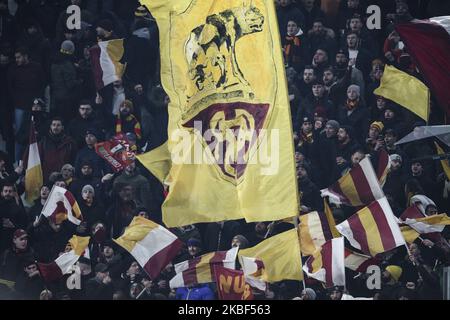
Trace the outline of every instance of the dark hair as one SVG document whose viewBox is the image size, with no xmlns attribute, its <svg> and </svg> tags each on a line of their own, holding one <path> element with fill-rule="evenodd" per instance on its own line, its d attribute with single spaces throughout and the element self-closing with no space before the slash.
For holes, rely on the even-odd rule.
<svg viewBox="0 0 450 320">
<path fill-rule="evenodd" d="M 330 71 L 334 76 L 335 74 L 335 69 L 331 66 L 326 67 L 324 68 L 323 73 L 327 72 L 325 71 Z"/>
<path fill-rule="evenodd" d="M 315 74 L 315 70 L 313 66 L 309 65 L 307 65 L 305 66 L 303 71 L 307 69 L 312 69 L 314 74 Z"/>
<path fill-rule="evenodd" d="M 345 36 L 346 38 L 350 35 L 356 35 L 359 39 L 359 37 L 358 33 L 357 33 L 353 31 L 348 31 Z"/>
<path fill-rule="evenodd" d="M 28 56 L 29 52 L 28 48 L 27 48 L 23 46 L 16 48 L 15 52 L 14 50 L 15 54 L 20 53 L 21 55 Z"/>
<path fill-rule="evenodd" d="M 64 120 L 59 116 L 55 116 L 51 118 L 50 124 L 54 121 L 59 121 L 63 124 L 61 125 L 64 125 Z"/>
<path fill-rule="evenodd" d="M 1 190 L 2 192 L 5 186 L 7 187 L 11 187 L 15 189 L 15 184 L 12 182 L 8 181 L 4 181 L 1 186 Z"/>
<path fill-rule="evenodd" d="M 79 102 L 79 106 L 84 105 L 88 105 L 92 106 L 92 104 L 91 100 L 87 99 L 83 99 Z"/>
</svg>

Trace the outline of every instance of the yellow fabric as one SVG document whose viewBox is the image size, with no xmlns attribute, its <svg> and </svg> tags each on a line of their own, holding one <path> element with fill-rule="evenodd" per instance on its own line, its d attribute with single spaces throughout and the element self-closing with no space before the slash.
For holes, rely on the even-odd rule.
<svg viewBox="0 0 450 320">
<path fill-rule="evenodd" d="M 408 226 L 401 226 L 400 229 L 404 238 L 407 243 L 413 243 L 420 235 L 417 231 L 412 228 Z"/>
<path fill-rule="evenodd" d="M 296 280 L 303 280 L 303 274 L 301 262 L 301 255 L 297 232 L 297 229 L 292 229 L 267 239 L 251 248 L 240 250 L 238 254 L 240 256 L 251 257 L 261 260 L 264 264 L 265 269 L 262 275 L 261 279 L 271 283 L 287 279 Z"/>
<path fill-rule="evenodd" d="M 299 228 L 300 244 L 302 251 L 302 256 L 307 256 L 311 255 L 318 249 L 326 242 L 325 236 L 323 232 L 323 227 L 318 212 L 312 212 L 307 214 L 300 216 L 300 221 Z"/>
<path fill-rule="evenodd" d="M 169 227 L 181 226 L 195 223 L 242 219 L 251 222 L 280 220 L 298 215 L 298 192 L 295 168 L 291 118 L 285 73 L 275 10 L 273 0 L 255 0 L 251 1 L 233 0 L 226 1 L 204 0 L 200 1 L 186 0 L 141 0 L 155 18 L 160 31 L 161 69 L 162 86 L 169 97 L 168 149 L 171 155 L 180 154 L 180 159 L 193 159 L 193 152 L 180 153 L 180 141 L 188 137 L 187 150 L 192 151 L 198 146 L 208 160 L 214 160 L 212 164 L 189 164 L 172 161 L 168 175 L 161 180 L 170 180 L 170 191 L 162 207 L 164 223 Z M 268 150 L 260 150 L 262 136 L 248 149 L 244 159 L 248 164 L 242 176 L 228 175 L 223 171 L 233 172 L 232 167 L 221 168 L 213 157 L 214 153 L 200 135 L 185 124 L 215 104 L 226 104 L 230 103 L 257 105 L 269 105 L 262 128 L 267 130 Z M 235 23 L 243 23 L 244 29 L 255 28 L 252 16 L 260 22 L 261 14 L 264 18 L 261 31 L 242 34 L 235 42 L 234 55 L 230 55 L 225 42 L 218 47 L 215 41 L 220 37 L 215 23 L 206 23 L 208 17 L 219 17 L 216 23 L 228 21 L 225 29 L 234 40 L 236 28 L 228 28 Z M 226 119 L 220 112 L 212 113 L 222 129 L 238 124 L 242 128 L 241 118 L 249 119 L 247 128 L 255 128 L 255 117 L 245 108 Z M 274 159 L 274 171 L 263 172 L 268 166 L 259 161 L 261 152 Z M 224 70 L 231 71 L 224 74 L 227 85 L 220 86 L 219 67 L 223 63 Z M 198 69 L 193 67 L 194 62 L 205 66 L 205 77 L 200 80 Z M 245 80 L 238 78 L 233 63 L 237 63 Z M 277 138 L 276 133 L 272 129 L 278 130 L 278 140 L 272 148 L 270 137 Z M 211 127 L 214 122 L 205 120 L 205 127 Z M 197 38 L 193 31 L 202 29 Z M 196 86 L 196 82 L 202 81 L 201 89 Z M 146 163 L 158 162 L 147 158 Z M 243 14 L 245 7 L 251 15 Z M 222 14 L 227 10 L 230 15 Z"/>
<path fill-rule="evenodd" d="M 335 238 L 342 237 L 336 228 L 336 223 L 331 209 L 325 197 L 324 200 L 324 211 L 326 215 L 327 219 L 333 238 Z"/>
<path fill-rule="evenodd" d="M 350 202 L 352 206 L 359 206 L 364 205 L 364 204 L 359 197 L 355 184 L 351 175 L 349 171 L 347 174 L 346 174 L 338 180 L 338 182 L 342 191 L 342 193 L 346 195 Z"/>
<path fill-rule="evenodd" d="M 26 170 L 25 179 L 25 192 L 26 198 L 25 198 L 28 203 L 34 203 L 32 202 L 40 197 L 40 190 L 43 184 L 43 179 L 42 168 L 40 164 L 38 165 Z"/>
<path fill-rule="evenodd" d="M 74 251 L 76 255 L 81 256 L 87 247 L 89 243 L 90 237 L 85 237 L 73 236 L 69 241 L 69 243 L 71 247 Z"/>
<path fill-rule="evenodd" d="M 214 252 L 202 256 L 200 260 L 200 261 L 196 267 L 197 279 L 198 283 L 208 283 L 213 281 L 211 273 L 211 271 L 212 265 L 211 267 L 210 261 L 213 257 L 215 253 Z"/>
<path fill-rule="evenodd" d="M 442 166 L 446 176 L 448 181 L 450 181 L 450 167 L 449 160 L 447 159 L 442 159 L 444 160 L 440 160 Z M 444 150 L 435 142 L 436 150 L 437 148 L 437 153 L 440 155 L 444 154 Z"/>
<path fill-rule="evenodd" d="M 323 261 L 321 252 L 322 248 L 323 247 L 320 247 L 313 253 L 312 258 L 313 260 L 311 266 L 312 264 L 312 270 L 308 271 L 311 273 L 316 273 L 320 271 L 321 268 L 322 270 L 323 265 Z"/>
<path fill-rule="evenodd" d="M 368 244 L 371 255 L 374 256 L 379 253 L 385 252 L 382 241 L 381 236 L 374 218 L 372 212 L 366 207 L 358 212 L 358 215 L 362 225 L 363 225 L 367 239 Z"/>
<path fill-rule="evenodd" d="M 171 159 L 170 154 L 168 150 L 167 142 L 162 145 L 146 153 L 141 155 L 137 155 L 136 157 L 142 164 L 146 168 L 162 183 L 164 183 L 167 176 L 170 171 L 171 163 Z"/>
<path fill-rule="evenodd" d="M 122 77 L 125 71 L 126 65 L 125 65 L 120 62 L 124 54 L 124 40 L 122 39 L 117 39 L 113 40 L 109 40 L 108 42 L 107 49 L 107 53 L 111 60 L 114 66 L 116 71 L 116 75 L 120 78 Z"/>
<path fill-rule="evenodd" d="M 388 265 L 385 270 L 388 271 L 392 278 L 393 278 L 397 281 L 398 281 L 402 274 L 402 270 L 403 271 L 401 267 L 393 265 Z"/>
<path fill-rule="evenodd" d="M 159 225 L 151 221 L 140 216 L 138 216 L 133 218 L 132 222 L 130 224 L 125 230 L 124 234 L 117 239 L 113 239 L 116 243 L 124 248 L 129 252 L 131 252 L 135 246 L 137 242 L 141 241 L 143 239 L 154 229 L 159 227 Z"/>
<path fill-rule="evenodd" d="M 381 82 L 380 87 L 375 90 L 374 94 L 382 96 L 393 101 L 414 113 L 426 121 L 428 121 L 429 116 L 430 92 L 426 85 L 416 78 L 404 72 L 399 70 L 392 66 L 386 65 Z"/>
</svg>

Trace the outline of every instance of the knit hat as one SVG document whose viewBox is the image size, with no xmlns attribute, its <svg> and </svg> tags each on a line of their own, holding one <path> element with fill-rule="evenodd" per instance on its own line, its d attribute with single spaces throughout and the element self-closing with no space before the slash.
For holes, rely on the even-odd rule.
<svg viewBox="0 0 450 320">
<path fill-rule="evenodd" d="M 121 103 L 121 108 L 122 106 L 126 106 L 131 110 L 129 111 L 133 112 L 134 108 L 133 102 L 130 100 L 127 99 L 125 100 Z"/>
<path fill-rule="evenodd" d="M 137 7 L 134 13 L 135 16 L 138 17 L 144 17 L 148 16 L 148 12 L 145 6 L 140 6 L 138 7 Z"/>
<path fill-rule="evenodd" d="M 314 115 L 315 119 L 317 117 L 321 117 L 325 119 L 327 119 L 327 112 L 325 108 L 320 106 L 317 106 L 315 110 Z"/>
<path fill-rule="evenodd" d="M 330 120 L 325 124 L 331 126 L 333 129 L 338 130 L 339 130 L 340 126 L 340 124 L 335 120 Z"/>
<path fill-rule="evenodd" d="M 95 195 L 95 193 L 94 188 L 90 185 L 85 185 L 82 189 L 82 193 L 89 192 L 90 192 Z"/>
<path fill-rule="evenodd" d="M 303 290 L 303 293 L 307 296 L 309 300 L 315 300 L 316 298 L 316 294 L 314 290 L 310 288 L 305 288 L 307 289 Z"/>
<path fill-rule="evenodd" d="M 381 131 L 379 132 L 383 131 L 384 127 L 384 124 L 383 123 L 379 121 L 377 121 L 373 122 L 370 126 L 371 128 L 373 127 L 377 129 L 379 130 L 377 131 Z"/>
<path fill-rule="evenodd" d="M 70 40 L 64 40 L 61 45 L 60 52 L 64 54 L 71 55 L 75 52 L 75 47 L 74 43 Z"/>
<path fill-rule="evenodd" d="M 187 245 L 188 247 L 190 246 L 201 247 L 201 241 L 199 239 L 195 238 L 191 238 L 187 241 Z"/>
<path fill-rule="evenodd" d="M 401 267 L 394 265 L 388 265 L 385 270 L 391 275 L 391 277 L 397 281 L 398 281 L 401 276 L 403 271 Z"/>
<path fill-rule="evenodd" d="M 350 85 L 347 90 L 347 92 L 350 90 L 355 90 L 357 93 L 359 97 L 360 95 L 360 87 L 357 85 Z"/>
<path fill-rule="evenodd" d="M 237 235 L 232 239 L 236 238 L 240 243 L 240 249 L 243 249 L 248 247 L 249 243 L 248 239 L 245 236 L 241 235 Z"/>
<path fill-rule="evenodd" d="M 99 27 L 103 29 L 108 32 L 112 32 L 114 28 L 112 21 L 108 19 L 104 19 L 100 21 L 99 21 L 97 25 Z"/>
<path fill-rule="evenodd" d="M 339 127 L 342 129 L 344 129 L 349 137 L 352 138 L 354 137 L 354 131 L 353 127 L 347 125 L 343 125 Z"/>
<path fill-rule="evenodd" d="M 41 98 L 35 98 L 33 101 L 33 105 L 38 105 L 42 107 L 43 108 L 47 107 L 46 106 L 45 101 Z"/>
<path fill-rule="evenodd" d="M 402 157 L 399 155 L 397 154 L 393 154 L 389 156 L 389 157 L 391 161 L 395 161 L 402 162 Z"/>
<path fill-rule="evenodd" d="M 72 165 L 67 163 L 68 164 L 63 165 L 61 169 L 61 173 L 63 170 L 71 170 L 73 173 L 75 169 L 74 168 Z"/>
<path fill-rule="evenodd" d="M 28 235 L 26 231 L 22 229 L 18 229 L 14 232 L 13 237 L 13 239 L 19 238 L 25 235 L 26 236 Z"/>
</svg>

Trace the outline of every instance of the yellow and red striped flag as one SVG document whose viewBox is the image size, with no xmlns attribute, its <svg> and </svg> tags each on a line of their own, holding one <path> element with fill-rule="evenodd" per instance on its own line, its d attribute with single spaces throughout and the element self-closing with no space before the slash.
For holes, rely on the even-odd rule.
<svg viewBox="0 0 450 320">
<path fill-rule="evenodd" d="M 331 203 L 339 204 L 343 204 L 356 207 L 365 206 L 384 197 L 384 194 L 374 170 L 369 157 L 365 157 L 360 163 L 353 168 L 346 174 L 339 179 L 335 184 L 325 189 L 321 190 L 322 197 L 328 196 Z"/>
<path fill-rule="evenodd" d="M 302 215 L 299 218 L 300 221 L 298 230 L 299 234 L 301 248 L 303 256 L 308 256 L 312 255 L 327 241 L 333 238 L 333 235 L 330 229 L 329 223 L 325 214 L 317 212 L 310 212 L 310 213 Z"/>
<path fill-rule="evenodd" d="M 40 197 L 40 189 L 43 184 L 43 176 L 42 169 L 36 136 L 34 121 L 32 118 L 31 123 L 30 132 L 29 149 L 27 162 L 27 166 L 25 176 L 25 198 L 28 203 L 34 203 L 32 202 Z"/>
<path fill-rule="evenodd" d="M 54 186 L 51 191 L 45 204 L 42 211 L 42 215 L 46 216 L 47 218 L 52 220 L 56 224 L 61 224 L 63 221 L 68 220 L 74 224 L 78 225 L 82 222 L 83 218 L 78 204 L 71 192 L 63 188 L 58 186 Z"/>
<path fill-rule="evenodd" d="M 368 206 L 362 209 L 348 219 L 336 226 L 337 230 L 348 239 L 351 245 L 365 253 L 374 256 L 380 253 L 391 250 L 397 247 L 405 244 L 405 240 L 400 230 L 398 223 L 386 198 L 385 197 L 372 203 Z"/>
<path fill-rule="evenodd" d="M 161 226 L 151 221 L 139 216 L 134 218 L 130 224 L 125 230 L 124 234 L 117 239 L 112 239 L 118 244 L 129 252 L 136 260 L 152 279 L 156 279 L 159 275 L 162 269 L 166 267 L 169 263 L 176 255 L 182 247 L 182 242 L 173 234 L 168 230 Z"/>
<path fill-rule="evenodd" d="M 124 54 L 124 39 L 116 39 L 108 41 L 101 41 L 95 46 L 90 49 L 90 55 L 92 67 L 96 88 L 99 90 L 115 81 L 120 80 L 124 74 L 126 65 L 125 65 L 120 62 Z"/>
<path fill-rule="evenodd" d="M 400 217 L 400 222 L 410 227 L 416 231 L 420 234 L 424 234 L 437 232 L 439 233 L 443 231 L 446 225 L 450 225 L 450 218 L 445 214 L 441 214 L 426 216 L 415 206 L 410 206 L 412 207 L 407 208 Z"/>
<path fill-rule="evenodd" d="M 370 265 L 379 265 L 380 261 L 377 259 L 373 257 L 368 256 L 357 253 L 347 248 L 345 248 L 345 267 L 356 272 L 358 272 L 365 273 L 367 269 Z"/>
<path fill-rule="evenodd" d="M 378 155 L 377 176 L 378 179 L 381 186 L 383 187 L 386 181 L 387 176 L 390 170 L 391 164 L 389 155 L 386 150 L 382 148 L 382 149 L 379 150 Z"/>
<path fill-rule="evenodd" d="M 58 280 L 64 275 L 68 273 L 72 270 L 72 267 L 84 253 L 86 249 L 87 250 L 90 238 L 91 237 L 85 237 L 73 236 L 69 241 L 69 243 L 71 250 L 61 255 L 54 261 L 48 264 L 42 263 L 38 263 L 40 273 L 46 282 L 50 282 Z"/>
<path fill-rule="evenodd" d="M 175 269 L 176 275 L 171 279 L 169 284 L 171 288 L 185 287 L 191 285 L 214 282 L 214 265 L 222 266 L 229 269 L 235 269 L 235 261 L 239 247 L 235 247 L 227 251 L 212 252 L 193 259 L 182 262 L 175 265 Z"/>
<path fill-rule="evenodd" d="M 329 240 L 325 243 L 311 256 L 307 260 L 303 267 L 303 269 L 310 278 L 313 278 L 325 283 L 326 287 L 339 286 L 345 286 L 345 255 L 344 238 L 340 237 Z"/>
</svg>

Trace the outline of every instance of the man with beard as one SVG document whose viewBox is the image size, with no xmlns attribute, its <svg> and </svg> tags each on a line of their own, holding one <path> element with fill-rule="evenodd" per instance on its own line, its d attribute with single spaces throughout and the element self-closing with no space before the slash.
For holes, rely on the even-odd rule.
<svg viewBox="0 0 450 320">
<path fill-rule="evenodd" d="M 18 196 L 14 183 L 9 182 L 5 182 L 2 187 L 1 191 L 0 204 L 0 220 L 1 223 L 0 228 L 0 253 L 8 247 L 10 242 L 16 229 L 25 229 L 27 226 L 27 216 Z"/>
<path fill-rule="evenodd" d="M 301 95 L 300 101 L 303 99 L 312 95 L 312 82 L 316 80 L 316 76 L 315 71 L 313 67 L 309 65 L 306 65 L 304 69 L 302 78 L 299 82 L 297 86 L 300 92 L 300 97 Z"/>
<path fill-rule="evenodd" d="M 85 185 L 91 185 L 94 189 L 96 194 L 99 199 L 103 200 L 103 195 L 102 190 L 103 190 L 101 181 L 99 177 L 94 175 L 94 166 L 92 161 L 88 159 L 84 159 L 78 162 L 79 166 L 79 173 L 77 173 L 77 178 L 70 186 L 70 190 L 77 199 L 80 199 L 82 190 Z"/>
<path fill-rule="evenodd" d="M 38 144 L 42 166 L 44 181 L 48 181 L 50 174 L 55 171 L 59 172 L 64 164 L 68 163 L 72 163 L 75 158 L 76 152 L 77 151 L 76 144 L 71 137 L 64 133 L 64 129 L 63 120 L 57 116 L 51 119 L 50 129 L 47 135 Z"/>
<path fill-rule="evenodd" d="M 349 63 L 348 51 L 341 49 L 339 49 L 335 57 L 335 65 L 334 67 L 335 75 L 338 81 L 341 80 L 348 84 L 348 85 L 352 84 L 356 84 L 361 88 L 364 93 L 365 88 L 364 77 L 361 71 L 355 66 L 353 61 Z"/>
<path fill-rule="evenodd" d="M 95 110 L 93 108 L 92 103 L 88 100 L 84 99 L 80 101 L 78 111 L 77 117 L 71 121 L 68 127 L 68 132 L 71 137 L 76 141 L 78 149 L 81 149 L 85 144 L 86 133 L 88 129 L 96 128 L 96 137 L 99 138 L 100 131 L 103 129 L 103 124 Z"/>
<path fill-rule="evenodd" d="M 139 147 L 142 138 L 141 125 L 139 121 L 135 115 L 133 102 L 129 100 L 126 100 L 121 103 L 119 110 L 119 113 L 116 118 L 115 127 L 115 134 L 123 134 L 132 133 L 136 135 L 137 143 Z"/>
<path fill-rule="evenodd" d="M 349 164 L 352 155 L 355 150 L 360 148 L 359 144 L 354 141 L 353 134 L 353 129 L 349 126 L 342 125 L 339 129 L 337 135 L 338 145 L 337 143 L 336 163 L 339 167 L 339 171 L 342 172 Z"/>
<path fill-rule="evenodd" d="M 370 70 L 370 62 L 372 61 L 370 53 L 366 50 L 360 47 L 360 39 L 358 34 L 354 32 L 350 31 L 346 36 L 346 50 L 348 53 L 349 61 L 359 69 L 364 75 L 368 75 Z"/>
</svg>

